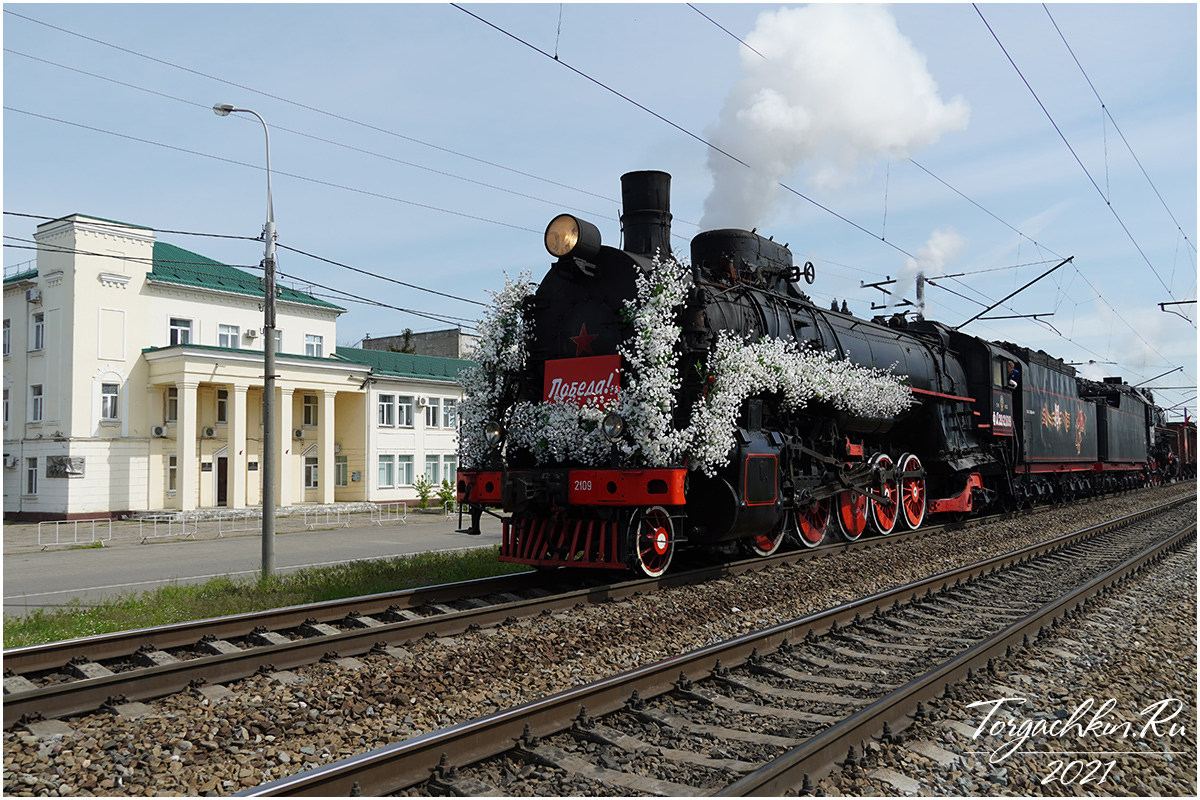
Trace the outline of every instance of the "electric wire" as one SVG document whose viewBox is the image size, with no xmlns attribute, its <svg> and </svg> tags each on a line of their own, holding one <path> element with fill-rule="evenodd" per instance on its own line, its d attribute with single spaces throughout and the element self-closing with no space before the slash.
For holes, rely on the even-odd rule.
<svg viewBox="0 0 1200 800">
<path fill-rule="evenodd" d="M 1101 105 L 1103 113 L 1112 123 L 1116 131 L 1128 149 L 1132 157 L 1178 230 L 1192 251 L 1196 252 L 1196 246 L 1186 234 L 1159 191 L 1122 131 L 1085 70 L 1050 12 L 1049 8 L 1043 2 L 1042 6 L 1063 43 Z"/>
<path fill-rule="evenodd" d="M 1058 134 L 1088 179 L 1104 201 L 1110 211 L 1137 251 L 1171 298 L 1175 299 L 1174 294 L 1153 265 L 1116 210 L 1085 166 L 1065 135 L 1037 94 L 982 13 L 977 4 L 973 3 L 973 6 L 1002 51 Z"/>
</svg>

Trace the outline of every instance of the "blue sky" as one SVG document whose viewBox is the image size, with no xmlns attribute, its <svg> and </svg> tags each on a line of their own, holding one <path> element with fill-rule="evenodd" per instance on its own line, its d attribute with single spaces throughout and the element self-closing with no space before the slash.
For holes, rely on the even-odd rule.
<svg viewBox="0 0 1200 800">
<path fill-rule="evenodd" d="M 728 4 L 470 4 L 303 4 L 83 5 L 9 4 L 4 6 L 4 264 L 28 262 L 35 219 L 79 212 L 170 231 L 257 237 L 265 217 L 264 141 L 258 121 L 213 115 L 214 102 L 253 108 L 270 124 L 280 270 L 302 288 L 314 282 L 388 305 L 374 307 L 321 288 L 313 290 L 350 309 L 339 321 L 339 343 L 448 325 L 402 308 L 469 325 L 481 307 L 360 274 L 284 249 L 291 248 L 466 300 L 486 302 L 508 274 L 547 269 L 540 233 L 553 215 L 567 210 L 597 224 L 608 244 L 618 243 L 619 176 L 633 169 L 660 169 L 673 174 L 674 241 L 684 253 L 701 220 L 758 227 L 818 267 L 811 295 L 823 306 L 836 299 L 866 317 L 885 296 L 859 284 L 911 275 L 913 259 L 941 278 L 928 292 L 928 316 L 956 326 L 1069 256 L 1074 260 L 991 314 L 1054 314 L 1041 319 L 973 321 L 968 333 L 1038 348 L 1082 366 L 1089 376 L 1121 375 L 1135 384 L 1182 365 L 1183 369 L 1155 382 L 1160 404 L 1196 406 L 1196 305 L 1171 306 L 1189 319 L 1162 312 L 1158 303 L 1196 299 L 1197 19 L 1194 4 L 895 5 L 874 9 Z M 260 242 L 162 233 L 160 238 L 234 265 L 258 266 Z M 731 181 L 740 182 L 753 207 L 725 208 Z M 702 138 L 751 165 L 728 171 Z"/>
</svg>

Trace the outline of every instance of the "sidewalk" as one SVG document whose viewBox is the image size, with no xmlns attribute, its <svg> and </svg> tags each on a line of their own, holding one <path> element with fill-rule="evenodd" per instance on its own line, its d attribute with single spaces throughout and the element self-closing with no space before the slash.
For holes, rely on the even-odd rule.
<svg viewBox="0 0 1200 800">
<path fill-rule="evenodd" d="M 261 537 L 262 522 L 258 509 L 246 509 L 247 514 L 240 518 L 232 515 L 223 519 L 211 519 L 195 522 L 135 520 L 65 521 L 57 523 L 42 523 L 40 533 L 38 523 L 3 523 L 3 551 L 4 555 L 68 550 L 92 546 L 98 541 L 105 548 L 156 542 L 229 539 L 248 536 Z M 446 515 L 443 509 L 408 509 L 402 520 L 398 515 L 375 520 L 369 511 L 335 512 L 319 507 L 294 506 L 276 511 L 276 535 L 304 531 L 336 531 L 342 529 L 387 528 L 401 530 L 408 527 L 442 526 L 449 533 L 458 528 L 458 514 Z M 495 518 L 484 514 L 481 523 L 482 531 L 499 536 L 502 524 Z M 470 526 L 470 516 L 464 512 L 461 525 Z"/>
</svg>

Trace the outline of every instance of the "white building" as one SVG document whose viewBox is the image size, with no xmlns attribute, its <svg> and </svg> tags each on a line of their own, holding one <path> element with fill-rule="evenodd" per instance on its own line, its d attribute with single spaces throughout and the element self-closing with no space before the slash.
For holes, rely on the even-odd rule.
<svg viewBox="0 0 1200 800">
<path fill-rule="evenodd" d="M 160 509 L 242 508 L 262 505 L 258 469 L 262 452 L 262 288 L 256 276 L 161 241 L 146 228 L 75 214 L 37 227 L 37 268 L 4 279 L 3 362 L 4 420 L 4 517 L 22 519 L 86 518 Z M 413 499 L 412 483 L 419 474 L 454 480 L 458 387 L 456 375 L 467 361 L 336 348 L 336 319 L 345 309 L 307 294 L 282 287 L 277 300 L 277 505 Z"/>
</svg>

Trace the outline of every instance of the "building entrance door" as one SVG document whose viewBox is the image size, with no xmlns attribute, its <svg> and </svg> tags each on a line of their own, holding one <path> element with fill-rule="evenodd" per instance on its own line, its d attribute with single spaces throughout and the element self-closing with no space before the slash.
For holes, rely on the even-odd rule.
<svg viewBox="0 0 1200 800">
<path fill-rule="evenodd" d="M 220 507 L 224 507 L 228 505 L 227 499 L 228 479 L 228 459 L 226 455 L 222 454 L 215 457 L 216 464 L 215 468 L 216 472 L 216 506 Z"/>
</svg>

